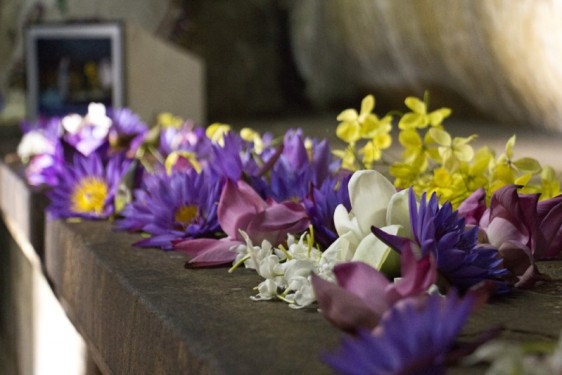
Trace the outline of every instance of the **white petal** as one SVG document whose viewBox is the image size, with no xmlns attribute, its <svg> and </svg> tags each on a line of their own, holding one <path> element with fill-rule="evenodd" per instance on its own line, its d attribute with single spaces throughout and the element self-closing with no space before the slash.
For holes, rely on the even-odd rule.
<svg viewBox="0 0 562 375">
<path fill-rule="evenodd" d="M 352 212 L 357 219 L 358 226 L 365 235 L 371 232 L 371 226 L 374 225 L 380 227 L 386 225 L 386 213 L 389 201 L 396 192 L 395 188 L 390 181 L 377 171 L 371 170 L 362 170 L 354 173 L 349 182 L 349 190 Z"/>
<path fill-rule="evenodd" d="M 409 191 L 405 189 L 397 193 L 392 196 L 389 202 L 386 217 L 386 225 L 398 225 L 402 227 L 400 234 L 401 236 L 409 238 L 413 238 L 409 213 Z"/>
<path fill-rule="evenodd" d="M 393 250 L 371 233 L 363 239 L 358 246 L 352 259 L 352 261 L 361 261 L 370 265 L 379 271 L 389 255 Z M 395 225 L 380 228 L 390 234 L 397 234 L 400 227 Z"/>
</svg>

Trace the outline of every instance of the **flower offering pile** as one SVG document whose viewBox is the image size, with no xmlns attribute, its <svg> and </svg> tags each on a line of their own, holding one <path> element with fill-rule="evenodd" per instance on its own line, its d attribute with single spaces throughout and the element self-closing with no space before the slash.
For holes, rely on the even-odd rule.
<svg viewBox="0 0 562 375">
<path fill-rule="evenodd" d="M 555 170 L 529 157 L 515 157 L 515 135 L 506 141 L 505 149 L 498 153 L 486 146 L 475 150 L 471 143 L 477 136 L 456 137 L 448 133 L 443 123 L 452 113 L 448 107 L 430 111 L 427 98 L 407 97 L 405 109 L 380 116 L 374 113 L 375 99 L 370 95 L 364 98 L 358 111 L 350 108 L 337 115 L 336 142 L 308 137 L 301 129 L 289 129 L 281 136 L 245 128 L 237 130 L 227 124 L 215 123 L 205 128 L 167 113 L 161 114 L 151 128 L 129 109 L 108 109 L 100 104 L 91 104 L 85 117 L 75 114 L 23 124 L 24 135 L 18 149 L 29 185 L 44 187 L 49 199 L 49 218 L 71 220 L 111 220 L 116 230 L 140 233 L 136 246 L 186 253 L 188 268 L 225 266 L 225 273 L 243 268 L 255 270 L 261 281 L 248 296 L 257 301 L 277 300 L 295 309 L 316 309 L 333 324 L 348 333 L 340 349 L 325 355 L 324 361 L 338 372 L 367 374 L 444 373 L 447 366 L 474 352 L 470 358 L 511 363 L 512 368 L 561 373 L 562 363 L 554 360 L 562 345 L 551 345 L 551 351 L 538 357 L 489 340 L 493 335 L 474 343 L 459 346 L 455 339 L 472 313 L 491 297 L 498 298 L 550 279 L 537 268 L 537 261 L 559 258 L 562 251 L 562 197 Z M 388 151 L 402 148 L 393 160 Z"/>
</svg>

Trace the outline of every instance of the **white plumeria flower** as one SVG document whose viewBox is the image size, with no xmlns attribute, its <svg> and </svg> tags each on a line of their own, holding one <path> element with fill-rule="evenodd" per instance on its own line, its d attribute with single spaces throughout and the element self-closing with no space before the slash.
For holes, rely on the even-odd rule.
<svg viewBox="0 0 562 375">
<path fill-rule="evenodd" d="M 17 153 L 21 160 L 25 163 L 33 156 L 43 154 L 55 154 L 55 146 L 52 141 L 47 138 L 42 132 L 34 130 L 25 134 L 19 144 L 17 149 Z"/>
<path fill-rule="evenodd" d="M 349 182 L 348 187 L 352 209 L 348 212 L 342 204 L 336 208 L 334 215 L 334 222 L 339 238 L 324 252 L 323 257 L 330 258 L 333 262 L 362 261 L 380 270 L 385 262 L 395 262 L 397 267 L 399 263 L 399 256 L 371 232 L 371 227 L 376 226 L 389 233 L 407 237 L 411 237 L 408 198 L 408 190 L 397 192 L 391 182 L 378 172 L 373 170 L 362 170 L 354 173 Z"/>
</svg>

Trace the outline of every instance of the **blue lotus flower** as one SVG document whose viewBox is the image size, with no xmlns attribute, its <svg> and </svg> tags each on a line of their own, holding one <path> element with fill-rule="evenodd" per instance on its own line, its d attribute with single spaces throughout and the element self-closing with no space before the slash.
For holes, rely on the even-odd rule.
<svg viewBox="0 0 562 375">
<path fill-rule="evenodd" d="M 461 330 L 469 315 L 472 308 L 474 299 L 470 296 L 460 300 L 455 293 L 451 293 L 445 298 L 439 295 L 433 295 L 422 301 L 418 299 L 407 299 L 398 303 L 385 315 L 377 328 L 372 332 L 365 330 L 359 332 L 358 336 L 345 339 L 342 346 L 337 353 L 325 357 L 326 362 L 337 372 L 341 374 L 420 374 L 437 375 L 445 373 L 445 363 L 457 336 Z"/>
<path fill-rule="evenodd" d="M 102 219 L 107 218 L 115 212 L 115 204 L 114 199 L 122 179 L 130 167 L 131 161 L 125 158 L 123 154 L 117 154 L 106 160 L 98 152 L 85 156 L 77 153 L 72 157 L 72 162 L 59 169 L 57 178 L 58 184 L 48 192 L 49 203 L 48 210 L 51 216 L 57 218 L 68 218 L 75 217 L 93 219 Z"/>
<path fill-rule="evenodd" d="M 310 147 L 306 148 L 306 143 L 301 128 L 297 130 L 290 130 L 285 134 L 283 146 L 283 150 L 277 162 L 273 166 L 270 173 L 270 187 L 267 195 L 272 196 L 275 200 L 280 201 L 290 200 L 297 201 L 302 201 L 309 194 L 311 187 L 320 187 L 325 180 L 334 174 L 334 160 L 327 140 L 318 141 L 314 140 L 310 140 Z"/>
<path fill-rule="evenodd" d="M 457 212 L 452 210 L 452 205 L 448 202 L 439 208 L 437 195 L 433 194 L 428 201 L 424 192 L 418 208 L 413 190 L 409 190 L 409 205 L 411 226 L 414 237 L 413 241 L 408 239 L 388 234 L 376 227 L 372 228 L 374 234 L 396 251 L 401 252 L 403 247 L 419 248 L 423 257 L 431 252 L 435 256 L 440 276 L 450 284 L 464 291 L 482 281 L 487 280 L 493 281 L 498 288 L 497 292 L 504 292 L 508 291 L 507 285 L 503 280 L 510 272 L 503 267 L 502 260 L 496 248 L 479 245 L 477 241 L 477 226 L 466 230 L 464 219 L 459 217 Z"/>
<path fill-rule="evenodd" d="M 142 247 L 159 247 L 166 250 L 172 249 L 173 241 L 204 237 L 210 237 L 220 230 L 217 215 L 217 207 L 223 185 L 222 180 L 207 170 L 197 173 L 194 169 L 186 172 L 177 172 L 170 175 L 161 172 L 153 175 L 148 175 L 144 178 L 142 186 L 134 191 L 134 200 L 121 212 L 122 218 L 116 221 L 116 230 L 141 231 L 149 234 L 150 238 L 137 242 L 136 245 Z"/>
</svg>

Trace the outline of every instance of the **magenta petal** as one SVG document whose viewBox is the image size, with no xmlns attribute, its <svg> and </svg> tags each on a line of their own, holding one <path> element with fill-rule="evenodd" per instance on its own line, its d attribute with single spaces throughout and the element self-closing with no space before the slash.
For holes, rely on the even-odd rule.
<svg viewBox="0 0 562 375">
<path fill-rule="evenodd" d="M 388 309 L 388 305 L 384 297 L 386 287 L 391 283 L 383 274 L 372 267 L 362 262 L 347 262 L 339 264 L 334 267 L 333 272 L 339 285 L 346 290 L 361 298 L 372 310 L 382 315 L 382 313 Z"/>
<path fill-rule="evenodd" d="M 484 189 L 480 188 L 475 191 L 465 200 L 460 204 L 457 211 L 460 217 L 465 218 L 465 223 L 468 224 L 477 225 L 482 217 L 486 209 L 486 194 Z"/>
<path fill-rule="evenodd" d="M 233 262 L 237 255 L 234 251 L 222 248 L 214 248 L 209 250 L 198 255 L 190 260 L 186 264 L 186 268 L 199 268 L 210 267 L 229 264 Z"/>
<path fill-rule="evenodd" d="M 562 250 L 560 247 L 560 240 L 562 224 L 562 202 L 558 199 L 554 198 L 543 202 L 549 202 L 547 203 L 539 202 L 537 211 L 541 212 L 542 206 L 547 204 L 550 205 L 550 210 L 541 219 L 539 224 L 545 243 L 545 249 L 537 248 L 534 249 L 534 254 L 536 259 L 551 258 L 556 257 Z M 551 203 L 557 203 L 554 205 Z"/>
<path fill-rule="evenodd" d="M 519 232 L 531 237 L 537 220 L 536 207 L 538 199 L 538 195 L 518 195 L 516 185 L 510 185 L 497 190 L 492 197 L 490 207 L 490 222 L 494 220 L 496 217 L 500 217 L 511 222 L 516 227 Z"/>
<path fill-rule="evenodd" d="M 402 278 L 388 289 L 387 294 L 387 298 L 392 305 L 397 299 L 414 296 L 426 293 L 429 288 L 436 282 L 437 276 L 437 266 L 435 258 L 431 253 L 418 260 L 409 245 L 403 249 L 401 259 L 401 270 Z"/>
<path fill-rule="evenodd" d="M 311 281 L 321 312 L 325 318 L 338 328 L 348 331 L 354 332 L 361 328 L 372 329 L 376 326 L 380 319 L 380 315 L 366 304 L 363 299 L 335 284 L 325 280 L 313 274 Z"/>
<path fill-rule="evenodd" d="M 300 233 L 307 229 L 309 224 L 309 220 L 304 208 L 300 205 L 293 206 L 282 204 L 273 203 L 267 209 L 254 215 L 250 221 L 246 225 L 245 231 L 254 242 L 258 243 L 265 239 L 275 245 L 284 242 L 288 233 Z"/>
<path fill-rule="evenodd" d="M 227 251 L 231 253 L 236 254 L 228 249 L 243 242 L 227 239 L 217 239 L 201 238 L 199 239 L 191 239 L 179 241 L 174 244 L 174 250 L 184 253 L 193 258 L 201 255 L 207 252 L 214 252 Z"/>
<path fill-rule="evenodd" d="M 238 234 L 238 229 L 245 229 L 245 223 L 239 221 L 243 218 L 248 219 L 248 214 L 255 214 L 267 208 L 267 204 L 249 185 L 239 180 L 237 184 L 230 180 L 227 180 L 220 197 L 217 213 L 219 222 L 223 231 L 231 238 L 237 238 Z"/>
<path fill-rule="evenodd" d="M 289 202 L 285 202 L 283 203 L 274 203 L 263 211 L 263 224 L 262 226 L 265 230 L 270 229 L 277 229 L 291 227 L 296 224 L 302 227 L 301 231 L 308 228 L 308 217 L 305 209 L 302 205 Z"/>
<path fill-rule="evenodd" d="M 300 232 L 308 228 L 309 222 L 305 208 L 301 204 L 284 203 L 279 204 L 273 204 L 263 211 L 261 218 L 263 221 L 261 227 L 264 231 L 271 230 L 275 230 L 284 229 L 296 232 Z"/>
</svg>

